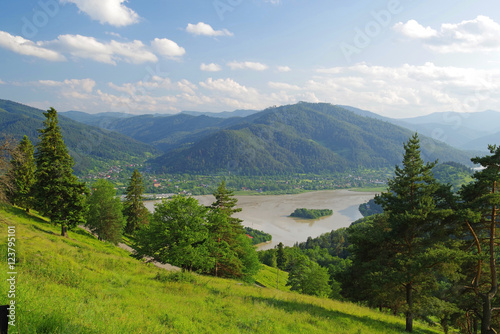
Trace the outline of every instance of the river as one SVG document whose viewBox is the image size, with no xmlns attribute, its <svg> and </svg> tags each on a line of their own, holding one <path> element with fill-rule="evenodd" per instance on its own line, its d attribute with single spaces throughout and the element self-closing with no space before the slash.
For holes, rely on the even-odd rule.
<svg viewBox="0 0 500 334">
<path fill-rule="evenodd" d="M 243 210 L 233 216 L 243 219 L 243 225 L 271 234 L 273 238 L 272 242 L 259 247 L 260 250 L 274 248 L 280 241 L 286 246 L 291 246 L 296 242 L 306 241 L 309 236 L 316 237 L 324 233 L 343 227 L 347 227 L 354 221 L 362 217 L 358 209 L 359 204 L 364 203 L 375 197 L 376 192 L 358 192 L 347 190 L 329 190 L 290 195 L 236 196 L 238 200 L 238 206 Z M 306 220 L 288 217 L 297 208 L 320 209 L 333 209 L 333 215 L 314 220 Z M 213 195 L 195 196 L 201 204 L 209 205 L 215 201 Z M 159 201 L 146 201 L 146 206 L 150 211 L 154 210 L 154 204 Z"/>
</svg>

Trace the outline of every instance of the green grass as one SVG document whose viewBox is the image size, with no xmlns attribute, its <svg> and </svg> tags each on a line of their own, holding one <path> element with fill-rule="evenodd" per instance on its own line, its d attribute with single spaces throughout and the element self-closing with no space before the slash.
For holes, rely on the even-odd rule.
<svg viewBox="0 0 500 334">
<path fill-rule="evenodd" d="M 8 207 L 0 210 L 0 261 L 2 265 L 0 281 L 0 292 L 8 291 L 6 278 L 7 226 L 16 226 L 17 281 L 16 286 L 16 327 L 10 327 L 9 333 L 105 333 L 119 334 L 140 333 L 365 333 L 401 333 L 404 329 L 404 320 L 353 304 L 301 295 L 271 288 L 274 280 L 272 268 L 266 268 L 256 277 L 266 288 L 231 280 L 200 276 L 188 273 L 169 273 L 131 258 L 129 254 L 111 244 L 100 242 L 82 230 L 70 231 L 68 239 L 59 236 L 60 228 L 53 226 L 35 215 L 29 215 L 18 209 Z M 435 329 L 417 324 L 415 333 L 440 333 Z M 0 305 L 10 301 L 5 293 L 0 293 Z"/>
<path fill-rule="evenodd" d="M 256 284 L 266 287 L 271 288 L 278 288 L 282 291 L 290 291 L 290 287 L 286 285 L 288 278 L 288 272 L 280 270 L 279 275 L 279 286 L 278 283 L 278 277 L 277 268 L 270 267 L 262 264 L 261 270 L 254 277 Z"/>
</svg>

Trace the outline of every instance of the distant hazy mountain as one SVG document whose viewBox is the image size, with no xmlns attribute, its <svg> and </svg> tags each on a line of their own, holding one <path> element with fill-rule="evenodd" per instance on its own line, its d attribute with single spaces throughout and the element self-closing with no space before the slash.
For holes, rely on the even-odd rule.
<svg viewBox="0 0 500 334">
<path fill-rule="evenodd" d="M 350 106 L 342 105 L 337 105 L 340 107 L 350 111 L 360 116 L 374 118 L 379 120 L 392 122 L 394 120 L 393 119 L 386 117 L 380 115 L 376 113 L 361 109 Z"/>
<path fill-rule="evenodd" d="M 401 161 L 403 150 L 403 144 L 412 135 L 412 131 L 372 117 L 362 117 L 342 107 L 325 104 L 300 103 L 293 105 L 270 108 L 242 119 L 239 123 L 200 138 L 194 142 L 168 152 L 153 161 L 158 168 L 173 172 L 213 172 L 227 170 L 245 173 L 270 173 L 344 171 L 353 168 L 367 168 L 392 167 Z M 470 155 L 430 138 L 422 137 L 422 154 L 426 160 L 455 161 L 470 165 Z"/>
<path fill-rule="evenodd" d="M 102 128 L 108 128 L 110 123 L 111 123 L 115 120 L 132 117 L 135 115 L 125 113 L 113 112 L 107 112 L 92 114 L 87 113 L 79 111 L 67 111 L 59 113 L 61 115 L 71 119 L 85 124 L 90 125 L 96 126 Z"/>
<path fill-rule="evenodd" d="M 59 114 L 59 124 L 61 127 L 65 143 L 68 147 L 75 161 L 75 171 L 81 171 L 90 168 L 97 162 L 129 161 L 133 161 L 138 159 L 143 160 L 149 156 L 158 152 L 155 148 L 144 143 L 139 142 L 119 133 L 105 130 L 100 128 L 80 123 Z M 26 134 L 34 144 L 38 141 L 38 134 L 37 130 L 42 128 L 45 117 L 42 110 L 34 108 L 14 102 L 6 100 L 0 100 L 0 132 L 3 136 L 10 135 L 17 139 L 21 139 Z"/>
<path fill-rule="evenodd" d="M 222 118 L 241 117 L 245 117 L 259 112 L 259 110 L 233 110 L 235 111 L 213 112 L 208 112 L 188 111 L 184 111 L 181 113 L 194 116 L 198 116 L 202 115 L 211 117 Z"/>
<path fill-rule="evenodd" d="M 493 135 L 500 130 L 500 112 L 488 110 L 483 112 L 465 113 L 449 112 L 435 113 L 423 116 L 413 118 L 397 119 L 393 120 L 394 123 L 447 143 L 452 146 L 461 149 L 487 151 L 487 143 L 492 144 L 500 144 L 500 137 Z"/>
<path fill-rule="evenodd" d="M 108 128 L 112 130 L 129 136 L 139 141 L 150 144 L 165 152 L 193 142 L 209 134 L 232 125 L 236 123 L 240 122 L 240 118 L 228 118 L 230 119 L 210 117 L 202 115 L 198 116 L 194 116 L 180 113 L 182 114 L 166 116 L 146 115 L 114 120 L 108 124 Z"/>
</svg>

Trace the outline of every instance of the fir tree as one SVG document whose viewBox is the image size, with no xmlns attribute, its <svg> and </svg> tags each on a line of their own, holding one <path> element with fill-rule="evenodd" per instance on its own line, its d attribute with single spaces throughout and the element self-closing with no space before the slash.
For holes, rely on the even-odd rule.
<svg viewBox="0 0 500 334">
<path fill-rule="evenodd" d="M 100 240 L 105 240 L 117 244 L 121 241 L 124 225 L 124 221 L 122 204 L 120 200 L 116 195 L 116 191 L 111 183 L 106 180 L 100 179 L 92 186 L 92 193 L 89 199 L 89 208 L 86 226 L 89 227 L 92 232 L 96 234 Z"/>
<path fill-rule="evenodd" d="M 9 196 L 12 203 L 23 208 L 28 212 L 33 205 L 34 201 L 32 188 L 35 182 L 35 176 L 36 166 L 34 158 L 34 147 L 26 134 L 17 147 L 17 152 L 11 161 L 11 171 L 14 182 L 14 188 Z"/>
<path fill-rule="evenodd" d="M 126 198 L 124 206 L 125 208 L 124 212 L 126 217 L 126 226 L 125 230 L 127 234 L 132 234 L 142 226 L 148 223 L 149 217 L 149 212 L 143 203 L 142 196 L 144 192 L 144 187 L 142 177 L 140 173 L 135 169 L 130 179 L 129 185 L 126 190 Z"/>
<path fill-rule="evenodd" d="M 64 142 L 58 122 L 57 112 L 53 107 L 43 113 L 46 118 L 44 122 L 44 128 L 40 129 L 39 142 L 35 156 L 37 169 L 35 175 L 36 181 L 33 188 L 36 200 L 36 207 L 41 214 L 51 219 L 52 223 L 61 225 L 61 235 L 67 236 L 67 230 L 77 225 L 85 222 L 85 217 L 87 208 L 86 201 L 86 196 L 88 193 L 88 188 L 73 175 L 73 160 L 69 154 Z"/>
</svg>

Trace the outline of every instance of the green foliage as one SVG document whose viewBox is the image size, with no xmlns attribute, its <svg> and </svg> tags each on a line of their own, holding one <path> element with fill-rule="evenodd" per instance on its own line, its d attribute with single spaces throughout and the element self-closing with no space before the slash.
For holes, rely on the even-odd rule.
<svg viewBox="0 0 500 334">
<path fill-rule="evenodd" d="M 289 274 L 287 283 L 290 287 L 291 291 L 297 291 L 301 293 L 323 297 L 329 297 L 332 291 L 329 282 L 330 278 L 326 269 L 321 267 L 316 263 L 304 256 L 300 256 L 290 260 L 288 265 L 289 269 Z"/>
<path fill-rule="evenodd" d="M 287 264 L 287 259 L 284 250 L 284 246 L 282 242 L 280 242 L 276 247 L 276 267 L 280 269 L 284 270 Z"/>
<path fill-rule="evenodd" d="M 267 242 L 272 240 L 272 235 L 269 234 L 259 230 L 253 229 L 249 227 L 244 227 L 245 231 L 248 236 L 252 237 L 251 241 L 253 245 L 256 245 L 262 243 Z"/>
<path fill-rule="evenodd" d="M 33 187 L 36 200 L 36 208 L 45 216 L 51 219 L 52 223 L 61 225 L 61 231 L 62 235 L 66 235 L 66 229 L 85 223 L 85 217 L 87 208 L 86 201 L 86 196 L 88 193 L 88 188 L 73 175 L 73 161 L 64 142 L 58 122 L 57 113 L 55 109 L 51 108 L 44 113 L 46 119 L 44 122 L 44 128 L 40 129 L 40 139 L 35 156 L 37 166 L 35 175 L 36 181 Z"/>
<path fill-rule="evenodd" d="M 164 283 L 167 282 L 178 282 L 191 283 L 195 283 L 198 281 L 196 277 L 193 273 L 185 271 L 173 271 L 169 272 L 165 271 L 159 271 L 154 278 L 156 280 Z"/>
<path fill-rule="evenodd" d="M 149 256 L 162 263 L 169 263 L 184 269 L 202 272 L 207 272 L 215 266 L 215 262 L 211 255 L 211 250 L 207 241 L 209 237 L 209 231 L 206 220 L 207 210 L 205 207 L 200 205 L 195 198 L 177 196 L 168 201 L 164 201 L 156 205 L 154 213 L 149 225 L 143 225 L 137 233 L 136 245 L 137 257 Z"/>
<path fill-rule="evenodd" d="M 228 277 L 240 277 L 244 279 L 248 279 L 258 271 L 260 265 L 257 254 L 245 232 L 240 219 L 231 216 L 234 214 L 241 211 L 241 208 L 236 208 L 237 200 L 234 196 L 233 192 L 227 189 L 224 181 L 222 181 L 217 189 L 213 194 L 216 200 L 211 206 L 211 214 L 209 218 L 215 217 L 211 219 L 210 230 L 211 237 L 216 250 L 215 254 L 216 264 L 213 273 L 215 276 Z"/>
<path fill-rule="evenodd" d="M 472 169 L 462 164 L 455 162 L 447 162 L 436 165 L 434 168 L 433 171 L 434 176 L 439 183 L 452 185 L 452 191 L 458 191 L 461 186 L 466 184 L 472 181 Z"/>
<path fill-rule="evenodd" d="M 126 224 L 125 231 L 129 234 L 133 234 L 142 226 L 147 225 L 149 218 L 149 212 L 143 202 L 142 196 L 144 192 L 144 188 L 141 174 L 135 169 L 129 181 L 129 184 L 126 190 L 126 197 L 124 205 L 124 213 L 126 217 Z"/>
<path fill-rule="evenodd" d="M 32 188 L 35 183 L 35 176 L 36 166 L 34 158 L 34 147 L 28 137 L 24 136 L 18 146 L 16 153 L 11 161 L 11 168 L 10 172 L 14 181 L 14 189 L 9 193 L 9 198 L 12 203 L 25 209 L 28 211 L 33 207 L 35 201 Z"/>
<path fill-rule="evenodd" d="M 476 261 L 468 268 L 467 277 L 471 283 L 467 292 L 474 293 L 473 304 L 464 305 L 475 311 L 481 324 L 481 333 L 495 332 L 491 328 L 500 326 L 493 313 L 498 306 L 498 270 L 496 262 L 498 258 L 498 246 L 497 242 L 499 237 L 498 226 L 500 222 L 500 147 L 494 146 L 489 146 L 491 155 L 471 159 L 475 164 L 480 164 L 483 169 L 478 171 L 473 175 L 474 181 L 462 187 L 460 194 L 463 201 L 460 208 L 459 219 L 467 228 L 468 236 L 472 241 L 467 249 L 469 253 L 476 256 Z"/>
<path fill-rule="evenodd" d="M 416 133 L 404 145 L 405 152 L 401 166 L 396 166 L 394 178 L 388 180 L 388 191 L 376 197 L 376 202 L 382 206 L 386 216 L 376 222 L 381 225 L 376 228 L 361 229 L 363 233 L 350 239 L 353 244 L 353 270 L 365 270 L 369 266 L 368 273 L 381 279 L 377 282 L 386 289 L 371 298 L 375 298 L 381 303 L 403 301 L 407 324 L 406 331 L 412 331 L 413 319 L 420 309 L 426 309 L 423 305 L 428 295 L 436 288 L 438 276 L 451 268 L 456 269 L 457 264 L 446 256 L 436 256 L 441 248 L 451 250 L 444 246 L 449 237 L 444 232 L 446 219 L 452 212 L 448 209 L 441 209 L 438 191 L 441 189 L 432 175 L 432 170 L 436 163 L 424 163 L 421 157 L 419 139 Z M 368 257 L 367 251 L 377 255 Z M 369 242 L 371 249 L 366 248 Z M 394 309 L 400 305 L 392 305 Z M 399 290 L 402 285 L 404 290 Z"/>
<path fill-rule="evenodd" d="M 125 222 L 122 211 L 123 209 L 120 198 L 116 197 L 116 191 L 111 183 L 106 180 L 99 180 L 92 185 L 92 193 L 88 200 L 89 208 L 86 225 L 94 233 L 101 239 L 107 241 L 118 244 L 121 240 Z"/>
<path fill-rule="evenodd" d="M 289 216 L 294 217 L 308 219 L 316 219 L 327 216 L 333 215 L 333 211 L 329 209 L 314 209 L 298 208 Z"/>
<path fill-rule="evenodd" d="M 383 213 L 383 207 L 376 203 L 374 199 L 370 199 L 368 203 L 360 204 L 359 206 L 359 210 L 361 214 L 365 217 L 376 214 L 380 214 Z"/>
</svg>

